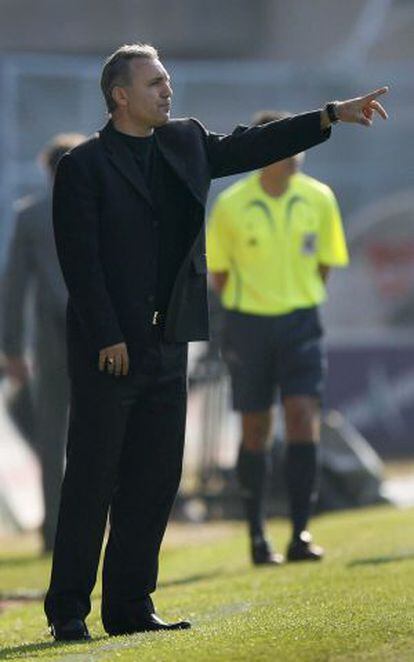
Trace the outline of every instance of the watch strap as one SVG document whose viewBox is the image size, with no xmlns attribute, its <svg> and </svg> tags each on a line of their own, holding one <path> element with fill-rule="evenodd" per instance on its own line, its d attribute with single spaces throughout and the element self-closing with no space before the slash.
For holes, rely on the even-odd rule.
<svg viewBox="0 0 414 662">
<path fill-rule="evenodd" d="M 328 117 L 331 123 L 334 124 L 338 122 L 339 120 L 337 108 L 337 104 L 334 102 L 328 102 L 325 107 Z"/>
</svg>

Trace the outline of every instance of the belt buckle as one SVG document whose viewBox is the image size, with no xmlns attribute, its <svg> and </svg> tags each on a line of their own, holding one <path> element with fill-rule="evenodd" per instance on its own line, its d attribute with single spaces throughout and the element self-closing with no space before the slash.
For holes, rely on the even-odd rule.
<svg viewBox="0 0 414 662">
<path fill-rule="evenodd" d="M 158 325 L 160 322 L 160 312 L 158 311 L 154 311 L 152 319 L 152 325 Z"/>
</svg>

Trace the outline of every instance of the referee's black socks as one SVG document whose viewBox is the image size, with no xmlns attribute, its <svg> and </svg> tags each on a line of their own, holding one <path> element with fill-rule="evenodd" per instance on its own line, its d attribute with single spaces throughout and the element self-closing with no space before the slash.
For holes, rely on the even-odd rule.
<svg viewBox="0 0 414 662">
<path fill-rule="evenodd" d="M 239 481 L 241 488 L 245 512 L 249 528 L 249 532 L 252 539 L 264 538 L 264 508 L 268 478 L 270 471 L 270 454 L 268 450 L 251 451 L 245 449 L 241 445 L 239 453 L 237 465 L 237 472 Z"/>
<path fill-rule="evenodd" d="M 291 517 L 293 528 L 293 539 L 298 538 L 301 532 L 307 529 L 308 522 L 312 513 L 313 507 L 317 497 L 318 482 L 318 444 L 311 442 L 292 442 L 287 443 L 285 459 L 285 474 Z"/>
</svg>

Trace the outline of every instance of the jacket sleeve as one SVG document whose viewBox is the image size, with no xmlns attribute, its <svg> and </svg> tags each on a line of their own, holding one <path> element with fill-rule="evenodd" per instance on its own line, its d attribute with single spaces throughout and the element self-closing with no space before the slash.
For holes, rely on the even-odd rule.
<svg viewBox="0 0 414 662">
<path fill-rule="evenodd" d="M 28 222 L 30 218 L 27 211 L 23 210 L 17 215 L 14 229 L 9 248 L 2 286 L 4 291 L 2 299 L 3 307 L 2 321 L 3 351 L 8 357 L 21 357 L 24 351 L 23 345 L 25 325 L 25 311 L 27 298 L 33 278 L 33 269 Z"/>
<path fill-rule="evenodd" d="M 96 351 L 108 346 L 124 341 L 114 308 L 107 290 L 103 266 L 100 259 L 99 242 L 99 214 L 98 193 L 87 167 L 72 155 L 67 153 L 60 161 L 56 175 L 53 196 L 53 226 L 58 257 L 72 304 L 84 327 L 86 332 Z"/>
<path fill-rule="evenodd" d="M 330 129 L 322 131 L 320 124 L 320 111 L 313 111 L 268 123 L 264 125 L 252 127 L 238 127 L 231 135 L 223 135 L 207 132 L 206 137 L 207 152 L 212 178 L 216 178 L 231 175 L 264 167 L 270 164 L 306 150 L 328 139 L 331 133 Z"/>
</svg>

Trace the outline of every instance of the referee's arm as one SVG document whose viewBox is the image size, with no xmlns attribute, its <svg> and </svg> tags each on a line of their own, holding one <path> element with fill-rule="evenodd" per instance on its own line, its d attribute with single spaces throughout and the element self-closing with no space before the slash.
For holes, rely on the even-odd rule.
<svg viewBox="0 0 414 662">
<path fill-rule="evenodd" d="M 209 274 L 209 281 L 215 293 L 221 297 L 229 276 L 230 270 L 229 236 L 226 228 L 228 219 L 225 213 L 225 209 L 220 195 L 215 202 L 208 221 L 206 242 L 207 248 L 207 259 Z"/>
<path fill-rule="evenodd" d="M 326 286 L 330 272 L 331 267 L 330 266 L 319 263 L 318 266 L 319 276 L 320 274 L 321 279 Z"/>
<path fill-rule="evenodd" d="M 222 271 L 220 272 L 210 272 L 210 280 L 213 290 L 220 296 L 225 286 L 229 275 L 229 271 Z"/>
</svg>

